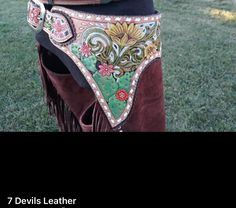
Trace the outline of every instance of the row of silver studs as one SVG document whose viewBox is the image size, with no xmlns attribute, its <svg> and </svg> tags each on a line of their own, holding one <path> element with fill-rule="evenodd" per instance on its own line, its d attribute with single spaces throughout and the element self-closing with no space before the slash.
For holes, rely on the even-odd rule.
<svg viewBox="0 0 236 208">
<path fill-rule="evenodd" d="M 154 15 L 146 16 L 131 16 L 133 17 L 125 16 L 112 16 L 100 15 L 96 15 L 88 13 L 82 12 L 77 12 L 73 11 L 73 10 L 58 6 L 54 6 L 52 10 L 53 11 L 58 11 L 63 12 L 72 17 L 75 18 L 82 20 L 87 20 L 95 22 L 97 21 L 100 22 L 106 22 L 110 23 L 123 22 L 142 23 L 153 21 L 157 21 L 160 22 L 161 16 L 161 14 L 159 13 Z"/>
</svg>

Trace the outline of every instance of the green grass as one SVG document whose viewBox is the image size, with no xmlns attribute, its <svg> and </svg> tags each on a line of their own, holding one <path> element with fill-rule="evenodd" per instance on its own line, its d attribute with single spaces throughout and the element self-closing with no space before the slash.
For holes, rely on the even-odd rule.
<svg viewBox="0 0 236 208">
<path fill-rule="evenodd" d="M 236 0 L 196 0 L 192 1 L 184 0 L 159 0 L 155 2 L 157 7 L 161 12 L 162 16 L 163 68 L 165 90 L 165 102 L 167 117 L 167 125 L 168 131 L 236 131 L 236 22 L 228 22 L 208 16 L 207 8 L 212 8 L 225 9 L 231 11 L 236 12 Z M 43 99 L 43 94 L 37 63 L 37 56 L 34 37 L 34 33 L 31 31 L 26 22 L 26 1 L 22 0 L 8 1 L 0 0 L 1 5 L 0 10 L 0 103 L 0 131 L 58 131 L 56 124 L 55 119 L 48 115 L 48 110 Z"/>
</svg>

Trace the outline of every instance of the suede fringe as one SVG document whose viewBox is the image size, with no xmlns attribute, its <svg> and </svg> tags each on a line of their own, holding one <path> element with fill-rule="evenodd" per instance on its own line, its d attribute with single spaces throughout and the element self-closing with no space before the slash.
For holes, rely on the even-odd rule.
<svg viewBox="0 0 236 208">
<path fill-rule="evenodd" d="M 60 131 L 65 132 L 80 132 L 81 130 L 79 122 L 77 118 L 76 117 L 63 100 L 57 92 L 51 81 L 48 76 L 47 73 L 40 62 L 40 64 L 41 68 L 40 73 L 43 86 L 45 93 L 45 99 L 49 109 L 50 115 L 54 115 L 56 117 L 58 125 L 60 129 Z"/>
<path fill-rule="evenodd" d="M 93 131 L 96 132 L 111 132 L 112 130 L 112 128 L 109 123 L 106 116 L 105 115 L 103 111 L 97 101 L 95 104 L 95 105 L 93 113 Z"/>
</svg>

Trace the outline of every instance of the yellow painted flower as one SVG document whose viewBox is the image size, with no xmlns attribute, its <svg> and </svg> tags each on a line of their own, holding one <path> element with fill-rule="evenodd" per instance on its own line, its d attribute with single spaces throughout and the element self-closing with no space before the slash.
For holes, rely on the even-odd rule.
<svg viewBox="0 0 236 208">
<path fill-rule="evenodd" d="M 142 39 L 144 35 L 140 29 L 133 23 L 132 23 L 128 25 L 126 22 L 122 24 L 118 22 L 119 23 L 113 24 L 111 24 L 106 32 L 111 38 L 112 40 L 122 47 L 127 46 L 131 46 L 135 44 L 138 40 Z"/>
<path fill-rule="evenodd" d="M 148 45 L 145 49 L 145 57 L 149 59 L 150 57 L 156 53 L 157 47 L 155 44 L 152 44 Z"/>
</svg>

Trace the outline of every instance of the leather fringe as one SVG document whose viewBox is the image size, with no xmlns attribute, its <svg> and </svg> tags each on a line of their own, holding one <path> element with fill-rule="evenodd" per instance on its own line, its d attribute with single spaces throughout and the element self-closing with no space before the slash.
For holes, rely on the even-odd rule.
<svg viewBox="0 0 236 208">
<path fill-rule="evenodd" d="M 93 122 L 92 120 L 93 126 L 93 132 L 112 132 L 112 128 L 109 123 L 103 111 L 98 103 L 99 102 L 96 102 L 94 107 L 93 116 Z"/>
<path fill-rule="evenodd" d="M 88 130 L 85 130 L 83 126 L 83 116 L 87 119 L 91 116 L 91 129 L 89 132 L 112 132 L 115 130 L 111 127 L 107 118 L 102 109 L 97 101 L 95 103 L 92 107 L 93 107 L 92 112 L 87 112 L 92 110 L 88 108 L 84 113 L 82 117 L 80 122 L 70 109 L 68 105 L 64 101 L 58 93 L 46 71 L 42 62 L 42 54 L 41 47 L 38 45 L 39 62 L 41 79 L 45 95 L 45 101 L 49 109 L 50 115 L 56 116 L 57 123 L 61 132 L 88 132 Z M 85 124 L 85 126 L 87 125 L 89 124 Z"/>
<path fill-rule="evenodd" d="M 66 104 L 61 97 L 57 92 L 55 87 L 53 85 L 47 74 L 46 70 L 45 70 L 40 62 L 40 58 L 39 60 L 41 80 L 43 85 L 43 87 L 45 94 L 45 100 L 48 106 L 50 115 L 54 115 L 56 117 L 57 123 L 61 132 L 80 132 L 81 128 L 78 120 L 76 117 Z"/>
</svg>

